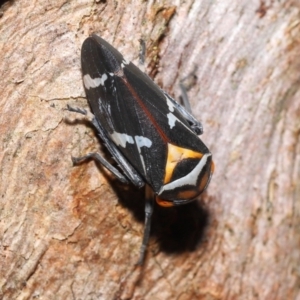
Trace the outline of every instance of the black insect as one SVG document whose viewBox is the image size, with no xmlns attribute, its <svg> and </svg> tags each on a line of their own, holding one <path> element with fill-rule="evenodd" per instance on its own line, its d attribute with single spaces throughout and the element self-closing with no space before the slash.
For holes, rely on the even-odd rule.
<svg viewBox="0 0 300 300">
<path fill-rule="evenodd" d="M 90 153 L 85 156 L 74 159 L 75 164 L 90 157 L 95 159 L 108 169 L 120 180 L 125 183 L 132 182 L 138 189 L 146 184 L 145 227 L 138 265 L 143 263 L 145 252 L 149 237 L 154 198 L 159 205 L 166 207 L 185 204 L 193 200 L 207 188 L 212 175 L 214 167 L 211 153 L 198 136 L 203 132 L 202 126 L 190 113 L 156 85 L 150 78 L 132 63 L 125 60 L 121 54 L 112 46 L 94 33 L 93 34 L 83 42 L 81 56 L 83 79 L 86 95 L 94 117 L 92 122 L 102 140 L 122 171 L 118 170 L 97 153 Z M 84 113 L 82 110 L 69 107 L 69 110 Z"/>
</svg>

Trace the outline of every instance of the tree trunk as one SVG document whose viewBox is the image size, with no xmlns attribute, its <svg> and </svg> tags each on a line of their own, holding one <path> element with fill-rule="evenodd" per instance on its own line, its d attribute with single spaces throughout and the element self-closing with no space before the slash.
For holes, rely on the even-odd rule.
<svg viewBox="0 0 300 300">
<path fill-rule="evenodd" d="M 222 299 L 300 299 L 299 279 L 300 233 L 300 46 L 300 4 L 296 1 L 146 1 L 15 1 L 5 2 L 1 7 L 0 30 L 1 109 L 0 126 L 1 135 L 0 232 L 1 242 L 0 299 Z M 82 42 L 91 32 L 96 32 L 113 45 L 128 59 L 138 64 L 139 38 L 147 42 L 146 70 L 162 88 L 178 99 L 180 95 L 179 81 L 194 72 L 196 77 L 188 92 L 194 115 L 202 122 L 204 129 L 202 139 L 212 152 L 216 168 L 209 188 L 198 200 L 189 205 L 169 209 L 156 206 L 152 221 L 152 232 L 145 263 L 142 268 L 135 267 L 143 234 L 144 206 L 143 191 L 118 183 L 110 173 L 92 162 L 73 167 L 71 157 L 99 150 L 108 160 L 111 156 L 99 141 L 91 125 L 80 116 L 65 110 L 67 104 L 88 109 L 82 84 L 80 65 L 80 50 Z"/>
</svg>

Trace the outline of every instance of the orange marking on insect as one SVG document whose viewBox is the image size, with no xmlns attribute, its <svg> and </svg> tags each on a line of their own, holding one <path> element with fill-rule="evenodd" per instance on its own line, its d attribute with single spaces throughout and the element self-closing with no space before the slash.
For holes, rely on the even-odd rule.
<svg viewBox="0 0 300 300">
<path fill-rule="evenodd" d="M 184 159 L 191 158 L 197 159 L 195 158 L 201 159 L 203 155 L 203 154 L 199 152 L 196 152 L 192 150 L 179 147 L 168 143 L 168 152 L 167 161 L 165 169 L 165 173 L 164 184 L 166 184 L 170 182 L 173 172 L 178 163 Z"/>
<path fill-rule="evenodd" d="M 174 205 L 174 203 L 172 202 L 161 199 L 158 197 L 156 197 L 156 201 L 158 204 L 159 205 L 163 207 L 173 207 Z"/>
<path fill-rule="evenodd" d="M 215 170 L 215 165 L 213 161 L 211 161 L 211 166 L 210 170 L 211 174 L 213 174 Z"/>
</svg>

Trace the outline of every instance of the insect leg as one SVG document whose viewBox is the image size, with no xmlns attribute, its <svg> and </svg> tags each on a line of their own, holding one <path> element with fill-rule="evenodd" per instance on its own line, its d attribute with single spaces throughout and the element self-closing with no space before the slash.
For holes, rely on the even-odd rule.
<svg viewBox="0 0 300 300">
<path fill-rule="evenodd" d="M 136 171 L 128 162 L 126 158 L 120 152 L 112 141 L 108 138 L 100 124 L 97 121 L 94 116 L 95 115 L 90 114 L 91 116 L 89 117 L 91 122 L 97 130 L 100 137 L 111 154 L 114 159 L 122 170 L 124 172 L 125 176 L 121 173 L 98 153 L 90 153 L 85 156 L 80 157 L 76 158 L 72 157 L 72 160 L 74 164 L 80 163 L 85 160 L 91 158 L 98 162 L 114 174 L 121 182 L 128 183 L 127 177 L 135 186 L 140 187 L 144 186 L 144 182 L 141 177 Z M 69 111 L 80 113 L 87 116 L 87 111 L 83 109 L 78 108 L 74 108 L 68 105 L 66 106 Z"/>
<path fill-rule="evenodd" d="M 125 183 L 129 183 L 126 177 L 123 175 L 114 167 L 98 153 L 94 152 L 91 152 L 84 156 L 80 157 L 71 157 L 74 165 L 80 164 L 80 163 L 89 159 L 93 159 L 95 161 L 99 163 L 107 169 L 117 177 L 121 182 Z"/>
<path fill-rule="evenodd" d="M 144 260 L 146 250 L 150 235 L 151 223 L 151 218 L 153 211 L 154 199 L 154 195 L 152 190 L 147 184 L 145 189 L 146 193 L 145 200 L 145 223 L 143 237 L 142 244 L 140 248 L 140 256 L 137 265 L 142 265 Z"/>
<path fill-rule="evenodd" d="M 190 104 L 187 93 L 187 90 L 183 82 L 184 81 L 180 81 L 179 86 L 180 86 L 182 102 L 183 102 L 183 106 L 184 106 L 187 112 L 191 114 L 192 112 Z"/>
<path fill-rule="evenodd" d="M 192 114 L 192 109 L 191 111 L 190 103 L 188 97 L 187 92 L 191 87 L 193 85 L 196 83 L 197 77 L 195 73 L 196 73 L 197 67 L 195 66 L 193 71 L 190 73 L 185 77 L 181 79 L 179 85 L 180 85 L 181 93 L 181 98 L 183 105 L 187 111 L 191 114 Z"/>
<path fill-rule="evenodd" d="M 146 44 L 144 39 L 141 39 L 139 40 L 140 42 L 139 60 L 139 64 L 143 66 L 144 66 L 146 53 Z"/>
<path fill-rule="evenodd" d="M 66 110 L 73 112 L 79 113 L 85 115 L 87 115 L 87 111 L 84 109 L 76 107 L 77 108 L 72 107 L 68 104 L 67 103 L 67 108 Z"/>
</svg>

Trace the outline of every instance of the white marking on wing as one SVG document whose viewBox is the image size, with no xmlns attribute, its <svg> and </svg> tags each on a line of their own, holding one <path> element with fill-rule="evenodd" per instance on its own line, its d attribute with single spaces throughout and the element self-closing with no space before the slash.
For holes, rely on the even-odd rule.
<svg viewBox="0 0 300 300">
<path fill-rule="evenodd" d="M 138 148 L 139 153 L 140 157 L 143 167 L 145 174 L 146 172 L 144 159 L 141 153 L 141 147 L 145 147 L 150 148 L 152 146 L 152 142 L 149 138 L 141 136 L 135 136 L 135 141 Z"/>
<path fill-rule="evenodd" d="M 119 133 L 115 131 L 110 135 L 112 139 L 118 147 L 119 146 L 125 148 L 126 146 L 127 141 L 129 144 L 134 144 L 134 142 L 133 137 L 124 133 Z"/>
<path fill-rule="evenodd" d="M 107 74 L 104 73 L 101 77 L 97 78 L 90 78 L 92 77 L 88 74 L 84 75 L 83 78 L 84 85 L 86 89 L 95 88 L 101 85 L 104 85 L 104 83 L 107 79 L 108 78 Z"/>
<path fill-rule="evenodd" d="M 169 124 L 171 130 L 175 125 L 175 122 L 178 121 L 181 123 L 178 119 L 179 118 L 176 118 L 174 114 L 170 113 L 168 113 L 167 116 L 168 120 L 168 124 Z"/>
<path fill-rule="evenodd" d="M 174 112 L 174 105 L 170 99 L 166 96 L 165 96 L 169 111 Z"/>
<path fill-rule="evenodd" d="M 146 172 L 144 159 L 141 153 L 141 147 L 145 147 L 149 148 L 152 146 L 152 142 L 149 138 L 141 136 L 137 136 L 133 137 L 127 134 L 114 131 L 110 136 L 114 143 L 118 146 L 125 148 L 127 143 L 132 144 L 136 144 L 139 154 L 144 171 L 145 172 Z"/>
<path fill-rule="evenodd" d="M 172 113 L 168 113 L 167 116 L 168 120 L 168 124 L 169 124 L 171 130 L 175 125 L 176 120 L 178 122 L 191 132 L 194 134 L 196 133 L 189 127 L 185 125 L 187 124 L 185 124 L 173 114 Z"/>
<path fill-rule="evenodd" d="M 135 136 L 135 140 L 137 145 L 139 149 L 144 146 L 148 148 L 150 148 L 152 146 L 152 142 L 149 138 L 141 136 Z"/>
<path fill-rule="evenodd" d="M 185 176 L 169 183 L 164 185 L 160 190 L 158 195 L 161 195 L 164 191 L 169 190 L 174 190 L 174 189 L 185 185 L 189 185 L 196 186 L 199 175 L 206 164 L 207 163 L 207 159 L 211 156 L 211 153 L 205 153 L 199 162 L 193 170 Z"/>
</svg>

